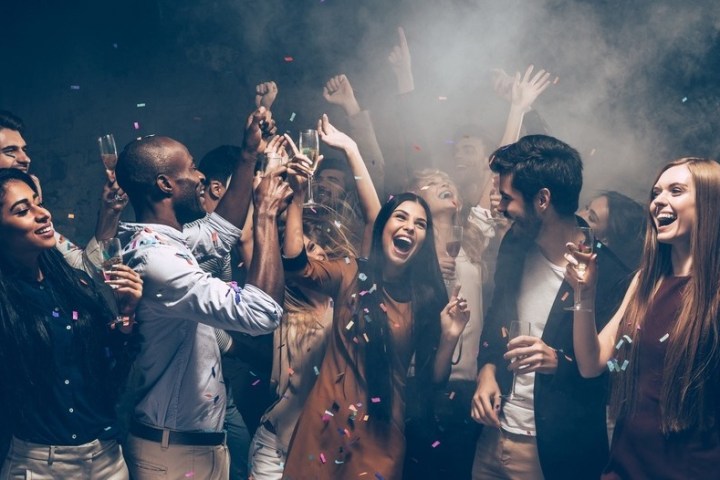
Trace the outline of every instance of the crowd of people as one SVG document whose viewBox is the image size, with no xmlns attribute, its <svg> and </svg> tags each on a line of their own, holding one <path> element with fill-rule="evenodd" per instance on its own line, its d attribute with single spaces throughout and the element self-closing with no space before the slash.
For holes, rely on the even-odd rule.
<svg viewBox="0 0 720 480">
<path fill-rule="evenodd" d="M 494 86 L 510 102 L 504 136 L 494 143 L 480 132 L 459 131 L 450 163 L 413 147 L 419 143 L 410 52 L 402 30 L 389 58 L 398 86 L 397 114 L 403 133 L 398 158 L 384 158 L 368 112 L 360 107 L 346 75 L 329 78 L 322 96 L 343 110 L 350 130 L 342 133 L 325 114 L 314 125 L 327 159 L 278 133 L 270 110 L 280 90 L 274 81 L 260 84 L 239 145 L 220 145 L 196 163 L 184 144 L 164 136 L 141 137 L 125 145 L 105 180 L 95 236 L 82 248 L 53 229 L 52 214 L 42 202 L 41 180 L 31 174 L 23 121 L 11 112 L 0 111 L 0 379 L 1 479 L 290 479 L 570 479 L 713 478 L 720 463 L 720 382 L 720 164 L 709 159 L 686 157 L 662 166 L 642 203 L 614 190 L 603 191 L 582 208 L 583 161 L 575 148 L 549 134 L 532 105 L 553 82 L 551 73 L 531 67 L 511 77 L 499 71 Z M 123 262 L 101 268 L 103 244 L 114 237 L 120 240 Z M 131 204 L 135 222 L 120 222 L 120 213 Z"/>
</svg>

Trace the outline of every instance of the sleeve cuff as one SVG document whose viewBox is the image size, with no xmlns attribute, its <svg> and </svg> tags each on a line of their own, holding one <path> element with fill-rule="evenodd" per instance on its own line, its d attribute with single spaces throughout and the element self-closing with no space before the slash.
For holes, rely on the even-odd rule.
<svg viewBox="0 0 720 480">
<path fill-rule="evenodd" d="M 305 249 L 303 248 L 299 255 L 293 258 L 289 258 L 284 256 L 282 258 L 283 266 L 286 271 L 298 271 L 304 269 L 308 262 L 307 254 Z"/>
</svg>

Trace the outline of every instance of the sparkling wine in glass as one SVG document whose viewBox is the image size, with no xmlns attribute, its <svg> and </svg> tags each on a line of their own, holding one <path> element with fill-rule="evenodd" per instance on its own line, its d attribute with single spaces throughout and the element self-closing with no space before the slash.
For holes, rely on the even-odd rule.
<svg viewBox="0 0 720 480">
<path fill-rule="evenodd" d="M 530 322 L 522 321 L 511 321 L 508 333 L 508 341 L 522 335 L 531 335 L 532 324 Z M 516 394 L 516 382 L 518 373 L 514 371 L 513 376 L 512 386 L 510 394 L 502 395 L 502 398 L 508 400 L 524 400 L 524 398 Z M 518 360 L 517 358 L 512 360 L 513 362 Z"/>
<path fill-rule="evenodd" d="M 311 162 L 310 168 L 311 174 L 308 180 L 308 200 L 305 205 L 314 205 L 313 187 L 312 183 L 313 177 L 319 158 L 319 138 L 317 130 L 301 130 L 299 140 L 299 148 L 302 154 L 308 157 Z"/>
<path fill-rule="evenodd" d="M 122 264 L 122 250 L 120 240 L 117 238 L 113 238 L 99 241 L 102 257 L 101 269 L 105 280 L 110 280 L 113 265 Z"/>
<path fill-rule="evenodd" d="M 113 134 L 106 134 L 98 137 L 98 142 L 101 158 L 107 172 L 114 172 L 116 168 L 118 157 L 117 148 Z"/>
<path fill-rule="evenodd" d="M 585 254 L 593 254 L 594 237 L 592 229 L 589 227 L 575 227 L 575 233 L 574 242 L 578 251 L 579 252 Z M 578 289 L 576 293 L 574 306 L 566 307 L 566 310 L 579 311 L 588 311 L 588 309 L 582 307 L 581 298 L 581 289 Z M 575 268 L 580 277 L 583 278 L 588 264 L 579 260 Z"/>
</svg>

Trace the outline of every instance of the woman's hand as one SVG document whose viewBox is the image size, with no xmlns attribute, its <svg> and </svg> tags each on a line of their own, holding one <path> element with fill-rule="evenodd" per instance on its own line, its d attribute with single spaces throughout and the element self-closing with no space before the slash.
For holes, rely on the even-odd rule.
<svg viewBox="0 0 720 480">
<path fill-rule="evenodd" d="M 468 308 L 467 300 L 459 295 L 461 285 L 455 285 L 449 302 L 442 311 L 440 316 L 442 335 L 454 338 L 459 337 L 469 320 L 470 316 L 470 312 Z"/>
<path fill-rule="evenodd" d="M 568 263 L 566 267 L 566 279 L 575 290 L 576 293 L 580 288 L 582 291 L 582 296 L 586 298 L 594 298 L 594 295 L 597 282 L 597 261 L 596 263 L 597 254 L 581 253 L 573 242 L 568 242 L 566 245 L 568 251 L 564 256 Z M 586 266 L 583 273 L 577 267 L 582 264 Z"/>
<path fill-rule="evenodd" d="M 320 138 L 324 143 L 333 148 L 347 152 L 350 150 L 357 150 L 357 143 L 350 137 L 336 128 L 330 123 L 327 115 L 324 113 L 318 121 L 317 128 Z"/>
</svg>

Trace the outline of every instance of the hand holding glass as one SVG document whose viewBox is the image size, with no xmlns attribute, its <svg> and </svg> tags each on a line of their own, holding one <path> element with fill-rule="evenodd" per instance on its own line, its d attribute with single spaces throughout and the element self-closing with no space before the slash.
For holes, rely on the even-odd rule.
<svg viewBox="0 0 720 480">
<path fill-rule="evenodd" d="M 520 321 L 512 321 L 508 333 L 508 341 L 523 335 L 531 335 L 532 329 L 532 325 L 530 322 Z M 502 395 L 502 398 L 508 400 L 523 400 L 525 399 L 515 393 L 517 376 L 518 372 L 513 372 L 513 377 L 511 393 L 508 395 Z M 518 360 L 518 358 L 513 358 L 513 362 Z"/>
<path fill-rule="evenodd" d="M 575 227 L 575 233 L 574 242 L 578 252 L 584 254 L 592 254 L 594 241 L 595 241 L 592 229 L 588 227 Z M 588 311 L 588 309 L 582 307 L 581 298 L 581 288 L 577 288 L 576 292 L 574 305 L 570 307 L 566 307 L 565 310 L 578 311 Z M 583 278 L 587 267 L 587 263 L 578 260 L 574 267 L 581 279 Z"/>
<path fill-rule="evenodd" d="M 313 189 L 312 185 L 313 175 L 317 167 L 319 156 L 319 138 L 317 130 L 308 130 L 300 131 L 299 144 L 299 149 L 302 154 L 308 157 L 311 163 L 310 166 L 311 174 L 308 179 L 308 200 L 305 205 L 314 205 Z"/>
</svg>

